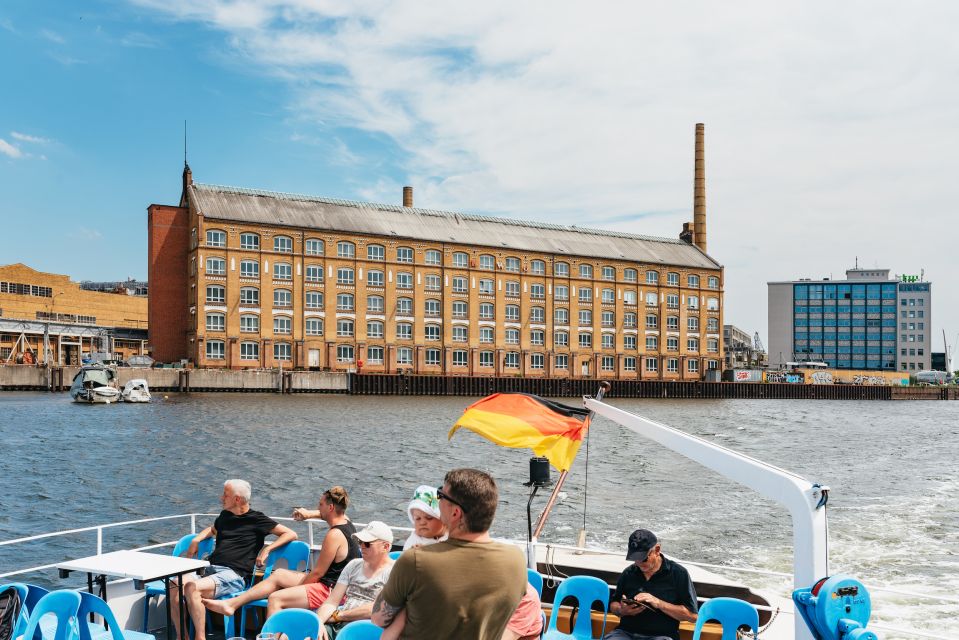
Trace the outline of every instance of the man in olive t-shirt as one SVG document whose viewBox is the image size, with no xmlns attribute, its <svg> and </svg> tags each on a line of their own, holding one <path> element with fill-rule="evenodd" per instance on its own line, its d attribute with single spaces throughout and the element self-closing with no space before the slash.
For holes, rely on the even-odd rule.
<svg viewBox="0 0 959 640">
<path fill-rule="evenodd" d="M 389 627 L 399 611 L 405 609 L 407 620 L 399 638 L 409 640 L 427 638 L 436 640 L 453 639 L 499 640 L 513 612 L 525 593 L 527 577 L 524 556 L 517 547 L 492 541 L 488 532 L 495 514 L 498 498 L 495 481 L 486 473 L 472 469 L 457 469 L 447 473 L 443 487 L 437 490 L 441 519 L 450 531 L 448 541 L 406 551 L 397 560 L 387 583 L 374 604 L 372 621 L 382 627 Z"/>
</svg>

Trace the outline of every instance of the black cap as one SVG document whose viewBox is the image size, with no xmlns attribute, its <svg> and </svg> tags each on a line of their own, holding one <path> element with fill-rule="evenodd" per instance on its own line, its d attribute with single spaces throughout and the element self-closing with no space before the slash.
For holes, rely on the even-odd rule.
<svg viewBox="0 0 959 640">
<path fill-rule="evenodd" d="M 626 559 L 633 561 L 639 560 L 641 561 L 645 560 L 650 550 L 655 547 L 658 541 L 656 537 L 651 531 L 644 529 L 639 529 L 630 534 Z"/>
</svg>

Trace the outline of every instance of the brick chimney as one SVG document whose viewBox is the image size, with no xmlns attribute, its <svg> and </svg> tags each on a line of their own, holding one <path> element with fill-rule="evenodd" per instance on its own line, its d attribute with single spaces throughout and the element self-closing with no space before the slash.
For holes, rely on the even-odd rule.
<svg viewBox="0 0 959 640">
<path fill-rule="evenodd" d="M 403 207 L 413 208 L 413 188 L 410 186 L 403 186 Z"/>
<path fill-rule="evenodd" d="M 694 177 L 694 211 L 693 232 L 694 244 L 700 248 L 703 252 L 707 252 L 706 211 L 704 140 L 704 123 L 697 123 L 695 131 L 695 154 Z"/>
</svg>

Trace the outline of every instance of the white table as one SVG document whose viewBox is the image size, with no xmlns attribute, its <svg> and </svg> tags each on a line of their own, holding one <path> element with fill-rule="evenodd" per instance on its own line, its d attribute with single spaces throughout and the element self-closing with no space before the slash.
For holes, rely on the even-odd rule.
<svg viewBox="0 0 959 640">
<path fill-rule="evenodd" d="M 60 577 L 65 579 L 72 571 L 87 573 L 89 591 L 93 593 L 93 582 L 98 582 L 101 598 L 106 600 L 106 576 L 132 579 L 136 589 L 143 589 L 147 582 L 158 580 L 163 581 L 167 598 L 167 639 L 172 638 L 172 621 L 170 617 L 170 578 L 177 577 L 181 602 L 179 606 L 181 630 L 184 624 L 184 608 L 182 600 L 182 576 L 202 569 L 210 565 L 208 561 L 139 551 L 118 551 L 109 553 L 82 558 L 57 564 Z"/>
</svg>

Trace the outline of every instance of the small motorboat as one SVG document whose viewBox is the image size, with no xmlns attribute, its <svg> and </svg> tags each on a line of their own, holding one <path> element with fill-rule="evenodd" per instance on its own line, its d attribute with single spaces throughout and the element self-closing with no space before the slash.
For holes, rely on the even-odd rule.
<svg viewBox="0 0 959 640">
<path fill-rule="evenodd" d="M 124 402 L 139 403 L 151 402 L 151 395 L 148 386 L 147 381 L 143 379 L 130 379 L 124 386 L 122 393 L 122 399 Z"/>
<path fill-rule="evenodd" d="M 121 398 L 121 394 L 118 383 L 116 373 L 113 369 L 99 364 L 83 365 L 74 378 L 69 392 L 75 402 L 92 404 L 97 403 L 107 404 L 119 402 Z"/>
</svg>

